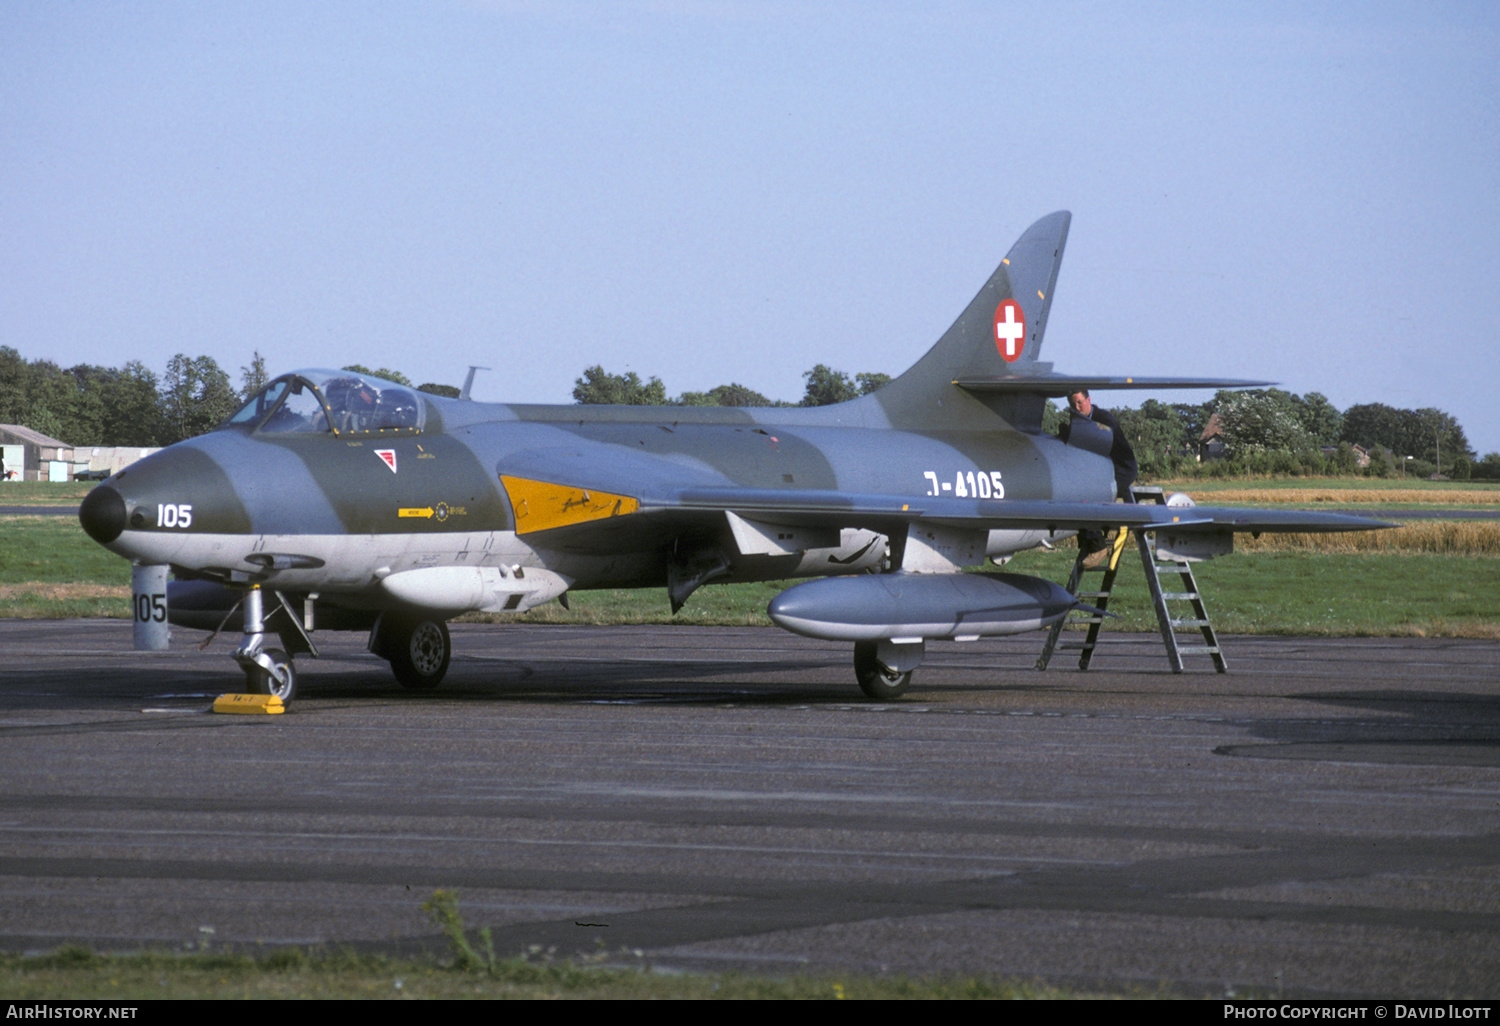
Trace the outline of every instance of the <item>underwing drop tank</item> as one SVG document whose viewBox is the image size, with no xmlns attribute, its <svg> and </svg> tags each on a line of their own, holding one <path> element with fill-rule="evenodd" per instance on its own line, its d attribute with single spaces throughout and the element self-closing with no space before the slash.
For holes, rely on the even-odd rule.
<svg viewBox="0 0 1500 1026">
<path fill-rule="evenodd" d="M 780 593 L 769 605 L 768 613 L 775 624 L 800 635 L 822 639 L 859 642 L 880 641 L 971 640 L 979 637 L 1017 634 L 1050 626 L 1079 604 L 1077 599 L 1062 587 L 1045 579 L 1016 574 L 946 573 L 896 573 L 825 578 L 798 584 Z"/>
</svg>

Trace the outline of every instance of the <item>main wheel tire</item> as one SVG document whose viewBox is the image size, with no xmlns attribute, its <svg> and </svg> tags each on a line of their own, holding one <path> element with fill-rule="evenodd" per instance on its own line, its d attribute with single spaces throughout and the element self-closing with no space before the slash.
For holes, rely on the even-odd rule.
<svg viewBox="0 0 1500 1026">
<path fill-rule="evenodd" d="M 450 632 L 443 620 L 418 616 L 403 616 L 390 619 L 384 629 L 387 633 L 384 648 L 397 681 L 405 688 L 416 690 L 427 690 L 437 687 L 445 675 L 450 662 L 451 646 Z"/>
<path fill-rule="evenodd" d="M 854 648 L 854 666 L 856 678 L 863 693 L 872 701 L 890 701 L 900 697 L 905 693 L 911 683 L 912 671 L 893 674 L 882 668 L 876 656 L 877 647 L 875 642 L 857 642 Z"/>
<path fill-rule="evenodd" d="M 273 648 L 264 650 L 262 654 L 270 659 L 283 679 L 278 680 L 276 676 L 259 665 L 255 665 L 246 670 L 247 688 L 249 693 L 279 697 L 284 704 L 290 704 L 296 692 L 296 670 L 293 661 L 280 649 Z"/>
</svg>

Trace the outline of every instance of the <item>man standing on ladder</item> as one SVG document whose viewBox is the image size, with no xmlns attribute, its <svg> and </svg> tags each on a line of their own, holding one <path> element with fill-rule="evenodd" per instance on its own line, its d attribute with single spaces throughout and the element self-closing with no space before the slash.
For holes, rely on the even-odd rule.
<svg viewBox="0 0 1500 1026">
<path fill-rule="evenodd" d="M 1108 427 L 1113 435 L 1110 456 L 1114 466 L 1117 497 L 1125 503 L 1134 503 L 1131 488 L 1138 475 L 1138 467 L 1135 455 L 1116 417 L 1107 410 L 1093 405 L 1087 389 L 1068 395 L 1068 401 L 1071 412 L 1070 420 L 1062 426 L 1059 436 L 1064 443 L 1068 440 L 1073 418 L 1083 418 Z M 1105 547 L 1104 534 L 1097 530 L 1079 531 L 1079 546 L 1087 553 L 1103 551 Z"/>
</svg>

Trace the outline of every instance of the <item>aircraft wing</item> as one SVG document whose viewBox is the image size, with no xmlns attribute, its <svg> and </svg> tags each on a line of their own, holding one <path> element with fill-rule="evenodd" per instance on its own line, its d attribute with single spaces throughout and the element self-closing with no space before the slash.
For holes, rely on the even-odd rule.
<svg viewBox="0 0 1500 1026">
<path fill-rule="evenodd" d="M 918 497 L 827 491 L 787 491 L 771 489 L 693 488 L 680 490 L 673 503 L 642 504 L 642 511 L 677 509 L 683 511 L 712 512 L 731 511 L 750 519 L 799 524 L 814 523 L 878 527 L 895 523 L 927 523 L 956 528 L 1077 530 L 1122 526 L 1148 529 L 1171 528 L 1177 531 L 1294 532 L 1335 532 L 1378 529 L 1396 525 L 1357 516 L 1308 511 L 1210 507 L 1173 507 L 1155 504 L 1084 503 L 1043 500 L 1000 500 L 966 499 L 944 496 Z"/>
<path fill-rule="evenodd" d="M 1059 532 L 1120 527 L 1171 530 L 1177 534 L 1240 532 L 1335 532 L 1379 529 L 1395 525 L 1358 516 L 1310 511 L 1065 502 L 1042 500 L 988 500 L 947 497 L 919 497 L 817 490 L 756 489 L 733 487 L 691 487 L 637 497 L 593 490 L 547 486 L 556 490 L 556 508 L 567 512 L 530 524 L 527 516 L 517 517 L 518 532 L 550 546 L 577 552 L 603 552 L 667 542 L 685 528 L 705 527 L 730 512 L 750 521 L 800 527 L 863 528 L 887 534 L 903 531 L 907 525 L 926 524 L 961 530 L 1042 530 Z"/>
<path fill-rule="evenodd" d="M 683 531 L 715 526 L 729 512 L 751 521 L 801 527 L 864 528 L 884 534 L 903 533 L 908 525 L 921 523 L 959 530 L 1040 530 L 1061 532 L 1118 527 L 1172 529 L 1174 533 L 1273 532 L 1333 532 L 1377 529 L 1394 525 L 1346 514 L 1200 506 L 1066 502 L 1032 499 L 989 499 L 854 492 L 826 489 L 755 488 L 728 484 L 706 468 L 686 466 L 650 455 L 620 452 L 607 464 L 564 449 L 548 449 L 509 462 L 500 479 L 516 512 L 517 533 L 565 551 L 602 553 L 669 543 Z"/>
</svg>

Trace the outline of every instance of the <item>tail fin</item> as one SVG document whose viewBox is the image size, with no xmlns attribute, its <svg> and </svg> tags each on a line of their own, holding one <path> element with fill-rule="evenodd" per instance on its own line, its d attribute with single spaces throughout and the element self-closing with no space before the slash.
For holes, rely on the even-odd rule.
<svg viewBox="0 0 1500 1026">
<path fill-rule="evenodd" d="M 1052 365 L 1037 362 L 1071 220 L 1070 212 L 1060 211 L 1040 219 L 1023 234 L 969 305 L 937 343 L 909 370 L 869 397 L 882 407 L 891 426 L 905 428 L 973 428 L 980 417 L 989 421 L 996 413 L 1021 430 L 1039 430 L 1042 398 L 1011 392 L 997 395 L 975 394 L 958 386 L 957 382 L 1047 375 Z"/>
</svg>

